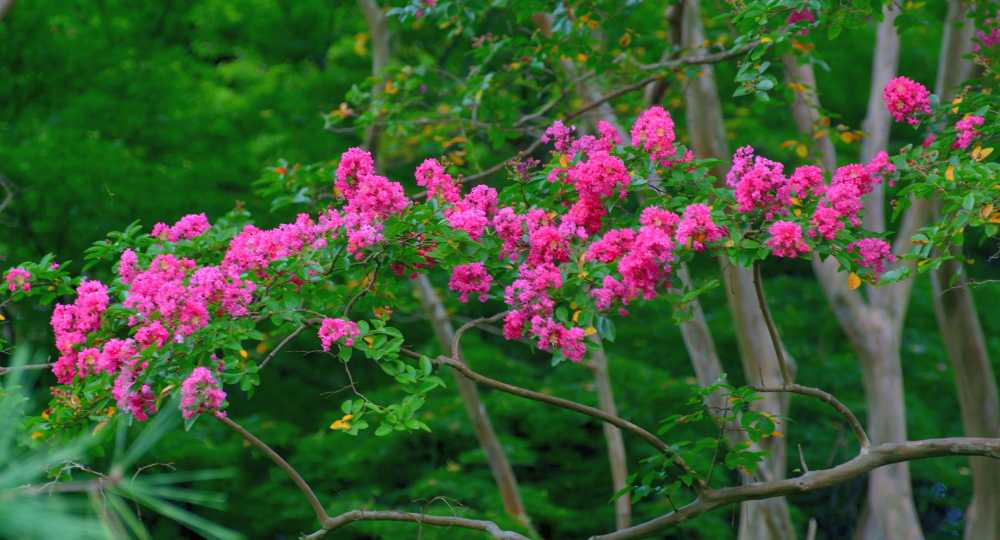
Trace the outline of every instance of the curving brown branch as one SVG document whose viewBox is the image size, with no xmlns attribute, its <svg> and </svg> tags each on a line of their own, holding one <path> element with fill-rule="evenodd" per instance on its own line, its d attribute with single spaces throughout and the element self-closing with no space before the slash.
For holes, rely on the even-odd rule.
<svg viewBox="0 0 1000 540">
<path fill-rule="evenodd" d="M 307 328 L 307 325 L 302 325 L 290 334 L 270 352 L 263 362 L 258 366 L 258 370 L 263 369 L 269 362 L 279 352 L 294 338 Z"/>
<path fill-rule="evenodd" d="M 773 393 L 785 392 L 814 397 L 824 402 L 829 404 L 838 412 L 843 415 L 854 432 L 860 444 L 862 454 L 867 452 L 871 445 L 869 440 L 862 426 L 852 411 L 838 400 L 831 394 L 816 388 L 807 387 L 796 384 L 788 384 L 777 387 L 753 386 L 748 387 L 758 392 Z"/>
<path fill-rule="evenodd" d="M 275 462 L 295 483 L 307 498 L 319 521 L 325 525 L 331 520 L 310 487 L 294 469 L 279 455 L 264 443 L 251 434 L 242 427 L 226 417 L 217 418 L 228 427 L 240 435 Z"/>
<path fill-rule="evenodd" d="M 446 365 L 460 372 L 468 378 L 485 386 L 507 393 L 580 413 L 613 425 L 623 430 L 636 435 L 668 457 L 675 466 L 685 475 L 695 471 L 678 454 L 670 450 L 668 446 L 653 434 L 632 423 L 595 408 L 564 399 L 521 388 L 486 377 L 470 369 L 464 362 L 447 356 L 440 356 L 432 361 L 438 365 Z M 401 347 L 400 353 L 411 358 L 419 359 L 424 356 Z M 702 481 L 695 480 L 693 485 L 698 492 L 711 491 Z"/>
<path fill-rule="evenodd" d="M 456 331 L 453 338 L 451 350 L 454 352 L 459 350 L 459 341 L 462 335 L 468 330 L 481 324 L 487 324 L 495 322 L 506 316 L 509 311 L 504 311 L 490 317 L 480 318 L 468 321 Z"/>
<path fill-rule="evenodd" d="M 504 531 L 491 521 L 487 521 L 456 517 L 438 516 L 393 510 L 383 511 L 374 511 L 352 510 L 334 518 L 330 518 L 323 528 L 309 535 L 302 536 L 301 540 L 314 540 L 322 537 L 327 533 L 350 523 L 358 521 L 383 521 L 406 522 L 443 527 L 456 527 L 487 532 L 491 534 L 495 540 L 530 540 L 517 532 Z"/>
<path fill-rule="evenodd" d="M 673 512 L 636 526 L 609 534 L 594 536 L 589 540 L 631 540 L 650 536 L 718 508 L 750 500 L 761 500 L 810 492 L 840 484 L 876 469 L 891 464 L 944 456 L 984 456 L 1000 459 L 1000 439 L 970 438 L 950 438 L 898 443 L 889 443 L 873 447 L 870 451 L 832 469 L 809 472 L 798 477 L 779 481 L 752 484 L 715 490 L 701 496 L 695 501 Z"/>
</svg>

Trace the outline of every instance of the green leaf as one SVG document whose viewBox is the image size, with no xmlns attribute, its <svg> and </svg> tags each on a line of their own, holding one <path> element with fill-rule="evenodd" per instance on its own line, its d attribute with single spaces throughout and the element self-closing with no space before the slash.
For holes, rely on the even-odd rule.
<svg viewBox="0 0 1000 540">
<path fill-rule="evenodd" d="M 385 436 L 389 434 L 394 430 L 391 424 L 383 422 L 375 432 L 375 435 L 380 437 Z"/>
<path fill-rule="evenodd" d="M 428 376 L 432 373 L 433 368 L 432 364 L 429 358 L 425 356 L 421 356 L 420 361 L 419 359 L 421 369 L 424 377 Z"/>
</svg>

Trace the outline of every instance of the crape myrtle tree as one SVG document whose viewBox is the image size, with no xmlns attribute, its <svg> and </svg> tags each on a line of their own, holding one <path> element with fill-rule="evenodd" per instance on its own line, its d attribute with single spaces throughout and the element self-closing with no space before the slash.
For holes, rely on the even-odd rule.
<svg viewBox="0 0 1000 540">
<path fill-rule="evenodd" d="M 51 320 L 60 356 L 51 367 L 59 382 L 46 413 L 23 423 L 37 444 L 66 444 L 110 422 L 143 422 L 176 402 L 189 428 L 201 415 L 221 421 L 273 460 L 300 489 L 319 520 L 313 539 L 356 521 L 386 520 L 484 531 L 498 538 L 523 538 L 532 531 L 503 531 L 488 520 L 387 509 L 330 515 L 304 479 L 275 452 L 225 415 L 227 392 L 247 392 L 266 382 L 268 362 L 298 334 L 316 331 L 324 351 L 349 374 L 350 362 L 375 362 L 398 383 L 398 400 L 373 403 L 355 383 L 334 428 L 353 436 L 398 436 L 428 428 L 414 414 L 445 383 L 438 371 L 453 370 L 472 383 L 595 418 L 655 448 L 648 475 L 628 477 L 611 499 L 663 497 L 671 512 L 595 538 L 645 538 L 714 509 L 822 489 L 880 469 L 890 471 L 886 486 L 908 483 L 907 462 L 941 456 L 1000 458 L 1000 440 L 989 436 L 906 441 L 901 393 L 897 336 L 893 356 L 865 369 L 869 402 L 867 427 L 819 381 L 796 381 L 764 293 L 759 269 L 780 259 L 811 257 L 827 290 L 833 306 L 854 340 L 881 334 L 884 296 L 905 307 L 904 283 L 931 272 L 942 293 L 961 286 L 964 238 L 975 228 L 984 242 L 995 244 L 1000 188 L 990 146 L 997 131 L 994 93 L 997 34 L 989 8 L 965 6 L 945 37 L 970 49 L 948 61 L 974 64 L 959 81 L 942 76 L 935 93 L 894 71 L 892 58 L 875 57 L 889 66 L 869 109 L 869 124 L 887 118 L 928 137 L 893 154 L 876 148 L 860 162 L 837 167 L 829 137 L 858 133 L 833 130 L 819 103 L 811 66 L 824 65 L 809 41 L 836 38 L 842 29 L 896 18 L 893 28 L 882 22 L 879 41 L 912 18 L 878 2 L 836 3 L 814 1 L 734 2 L 723 15 L 731 37 L 724 46 L 705 40 L 698 2 L 683 2 L 666 10 L 676 31 L 670 40 L 652 40 L 616 24 L 631 4 L 513 2 L 499 6 L 421 1 L 386 11 L 370 2 L 360 4 L 373 31 L 387 41 L 390 24 L 439 24 L 446 39 L 475 40 L 466 71 L 455 75 L 432 65 L 394 66 L 386 49 L 373 63 L 376 80 L 359 82 L 340 109 L 326 117 L 329 129 L 358 129 L 368 150 L 352 147 L 332 162 L 301 166 L 280 162 L 257 183 L 276 206 L 301 205 L 296 222 L 262 231 L 241 208 L 211 219 L 196 210 L 176 223 L 114 232 L 88 250 L 83 275 L 72 275 L 49 257 L 12 268 L 3 275 L 7 302 L 50 304 L 58 298 Z M 628 324 L 631 304 L 657 303 L 681 325 L 701 382 L 686 410 L 667 411 L 655 434 L 610 412 L 488 378 L 459 355 L 462 335 L 497 323 L 506 337 L 552 354 L 552 363 L 579 362 L 616 342 L 616 325 Z M 755 152 L 752 134 L 737 134 L 738 150 L 727 153 L 712 65 L 733 62 L 742 99 L 792 108 L 805 137 L 797 145 L 823 165 L 788 166 Z M 446 273 L 449 291 L 460 301 L 502 305 L 495 314 L 463 324 L 436 358 L 413 352 L 392 321 L 393 311 L 413 309 L 411 289 L 423 274 Z M 828 470 L 802 466 L 787 479 L 783 457 L 788 393 L 822 401 L 842 417 L 857 441 L 857 456 Z M 724 281 L 737 322 L 749 387 L 727 384 L 698 307 L 698 296 Z M 380 161 L 426 139 L 448 142 L 448 155 L 424 161 L 412 171 L 421 192 L 407 194 L 399 181 L 380 175 Z M 886 539 L 920 536 L 907 487 L 868 504 Z M 682 145 L 669 109 L 656 104 L 672 84 L 684 89 L 690 146 Z M 259 365 L 246 357 L 242 342 L 261 339 L 263 329 L 288 336 Z M 672 427 L 693 422 L 715 423 L 717 436 L 686 444 L 669 440 Z M 688 276 L 684 265 L 699 253 L 720 258 L 723 276 Z M 943 295 L 938 313 L 944 328 L 964 320 L 972 296 L 952 302 Z M 873 204 L 888 184 L 894 191 L 889 220 L 872 223 Z M 475 34 L 476 22 L 500 14 L 510 23 L 506 34 Z M 117 278 L 106 283 L 87 278 L 88 266 L 113 261 Z M 752 506 L 769 517 L 788 513 L 781 504 Z M 905 223 L 893 237 L 884 222 L 901 219 Z M 421 294 L 425 310 L 439 302 Z M 502 154 L 524 142 L 521 153 Z"/>
</svg>

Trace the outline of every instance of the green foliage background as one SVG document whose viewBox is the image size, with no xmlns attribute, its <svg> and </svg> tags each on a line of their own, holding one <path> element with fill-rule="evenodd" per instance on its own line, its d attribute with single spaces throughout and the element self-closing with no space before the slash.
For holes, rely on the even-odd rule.
<svg viewBox="0 0 1000 540">
<path fill-rule="evenodd" d="M 159 2 L 23 0 L 0 25 L 0 172 L 18 187 L 13 203 L 0 217 L 1 269 L 54 251 L 59 262 L 77 258 L 94 241 L 138 218 L 147 226 L 203 211 L 212 220 L 243 200 L 260 225 L 273 225 L 291 214 L 269 214 L 269 202 L 253 196 L 249 185 L 280 158 L 302 164 L 334 159 L 359 141 L 358 134 L 325 132 L 320 114 L 336 109 L 354 84 L 365 87 L 371 64 L 365 24 L 356 3 L 309 0 L 167 0 Z M 432 432 L 376 439 L 370 431 L 356 438 L 328 429 L 340 413 L 347 378 L 337 361 L 319 353 L 315 335 L 301 337 L 271 363 L 253 400 L 231 391 L 229 415 L 278 451 L 309 481 L 332 513 L 359 507 L 421 509 L 439 495 L 465 506 L 461 511 L 512 529 L 455 388 L 437 392 L 422 410 Z M 483 389 L 483 399 L 521 483 L 523 499 L 544 538 L 580 538 L 614 528 L 610 476 L 601 426 L 594 420 Z M 208 417 L 190 431 L 170 433 L 148 456 L 184 469 L 236 465 L 239 475 L 209 487 L 229 494 L 228 510 L 190 509 L 252 538 L 288 538 L 316 529 L 315 518 L 298 490 L 270 461 Z M 770 265 L 767 288 L 776 322 L 799 367 L 798 379 L 831 391 L 863 417 L 865 406 L 857 360 L 804 260 Z M 667 314 L 643 307 L 618 325 L 620 337 L 608 348 L 620 416 L 649 427 L 686 404 L 695 381 L 680 335 Z M 911 439 L 962 435 L 952 373 L 937 332 L 926 278 L 916 285 L 904 334 L 903 357 Z M 597 399 L 588 369 L 574 364 L 550 368 L 548 357 L 489 333 L 468 333 L 463 346 L 471 366 L 490 377 L 593 405 Z M 832 72 L 817 73 L 825 107 L 843 115 L 833 120 L 859 130 L 867 101 L 874 27 L 818 45 Z M 732 148 L 752 143 L 761 154 L 793 164 L 798 158 L 780 143 L 797 137 L 787 109 L 768 107 L 749 98 L 732 98 L 734 66 L 719 66 L 717 72 Z M 967 506 L 971 485 L 964 459 L 924 461 L 912 468 L 916 499 L 928 540 L 950 538 L 962 529 L 955 512 Z M 800 443 L 807 461 L 817 467 L 848 458 L 855 452 L 848 432 L 823 404 L 796 396 L 793 400 L 789 453 Z M 462 75 L 469 41 L 443 41 L 440 29 L 411 20 L 390 22 L 395 62 L 430 65 Z M 819 519 L 820 538 L 848 538 L 866 488 L 864 479 L 789 501 L 802 532 L 809 516 Z M 900 73 L 933 87 L 941 25 L 914 26 L 904 34 Z M 723 362 L 735 383 L 743 383 L 735 336 L 721 290 L 704 298 L 704 307 Z M 45 310 L 4 311 L 14 342 L 53 350 Z M 433 143 L 414 146 L 386 140 L 388 175 L 409 183 L 418 160 L 445 153 Z M 708 539 L 735 538 L 734 510 L 712 513 L 665 534 L 664 538 Z M 981 320 L 999 373 L 1000 288 L 986 286 L 975 289 Z M 667 30 L 660 3 L 645 2 L 622 24 L 636 29 L 654 61 L 658 33 Z M 418 534 L 413 524 L 368 524 L 339 529 L 336 538 L 401 538 Z M 433 334 L 419 313 L 396 313 L 394 319 L 415 349 L 435 353 Z M 371 400 L 391 391 L 391 380 L 371 365 L 351 365 L 357 382 Z M 197 537 L 167 519 L 143 514 L 155 539 Z M 974 277 L 997 273 L 986 248 L 969 247 Z M 473 317 L 502 310 L 500 306 L 449 303 L 456 316 Z M 666 502 L 645 500 L 634 508 L 636 522 L 667 512 Z M 639 441 L 625 437 L 632 470 L 651 451 Z M 676 88 L 663 100 L 684 133 L 683 107 Z M 480 538 L 480 533 L 423 529 L 423 538 Z M 481 21 L 477 34 L 509 32 L 502 16 Z M 715 278 L 718 264 L 707 258 L 694 262 L 695 276 Z M 928 20 L 941 20 L 945 3 L 937 0 L 921 8 Z M 44 373 L 35 400 L 37 414 L 54 379 Z M 893 147 L 916 141 L 916 131 L 896 128 Z M 623 122 L 631 122 L 637 102 L 622 100 Z M 837 144 L 845 162 L 857 155 L 858 145 Z M 678 428 L 671 435 L 682 440 L 711 435 Z M 283 336 L 267 336 L 261 347 L 258 362 Z M 720 21 L 707 20 L 711 38 L 723 32 Z M 430 505 L 435 513 L 451 512 L 439 499 Z M 493 162 L 508 155 L 481 156 Z M 432 276 L 441 287 L 447 276 Z"/>
</svg>

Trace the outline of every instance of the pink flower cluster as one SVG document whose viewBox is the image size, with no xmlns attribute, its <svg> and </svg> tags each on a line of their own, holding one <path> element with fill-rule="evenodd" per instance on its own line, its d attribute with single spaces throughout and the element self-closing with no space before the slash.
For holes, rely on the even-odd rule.
<svg viewBox="0 0 1000 540">
<path fill-rule="evenodd" d="M 182 383 L 181 392 L 182 399 L 180 405 L 184 418 L 189 419 L 195 415 L 208 411 L 218 418 L 224 418 L 227 414 L 220 410 L 227 395 L 222 389 L 210 370 L 204 367 L 197 367 L 186 380 Z"/>
<path fill-rule="evenodd" d="M 505 289 L 506 303 L 513 308 L 505 317 L 504 336 L 508 339 L 520 339 L 527 331 L 537 338 L 537 346 L 544 351 L 552 347 L 559 348 L 563 355 L 574 361 L 579 361 L 585 353 L 584 330 L 578 327 L 568 329 L 552 319 L 554 304 L 550 292 L 560 289 L 562 285 L 561 271 L 552 263 L 546 262 L 535 266 L 524 264 L 519 269 L 519 278 Z"/>
<path fill-rule="evenodd" d="M 179 259 L 171 254 L 163 254 L 154 258 L 147 269 L 136 273 L 130 281 L 131 289 L 123 304 L 127 308 L 134 309 L 136 314 L 129 318 L 129 325 L 140 327 L 135 336 L 142 348 L 154 345 L 159 348 L 170 341 L 179 343 L 199 329 L 207 326 L 211 316 L 211 305 L 218 304 L 217 313 L 237 317 L 244 316 L 256 285 L 248 279 L 241 279 L 238 272 L 233 270 L 228 271 L 216 266 L 197 268 L 194 260 L 183 258 Z"/>
<path fill-rule="evenodd" d="M 31 282 L 30 284 L 31 274 L 27 270 L 20 268 L 11 268 L 8 273 L 4 275 L 4 279 L 7 283 L 7 287 L 9 291 L 13 292 L 19 289 L 24 292 L 29 292 L 31 288 Z"/>
<path fill-rule="evenodd" d="M 99 282 L 84 280 L 77 289 L 78 296 L 73 305 L 57 304 L 52 315 L 51 322 L 55 334 L 56 346 L 62 355 L 52 368 L 60 384 L 69 384 L 78 373 L 78 364 L 81 359 L 76 347 L 86 343 L 88 333 L 95 331 L 100 327 L 102 314 L 106 311 L 110 300 L 107 294 L 107 287 Z M 89 360 L 92 366 L 97 360 Z M 87 369 L 85 362 L 81 367 Z"/>
<path fill-rule="evenodd" d="M 908 78 L 900 76 L 893 79 L 884 88 L 883 95 L 887 109 L 897 122 L 907 121 L 910 125 L 915 125 L 920 122 L 914 115 L 920 113 L 930 114 L 930 93 L 924 86 Z"/>
<path fill-rule="evenodd" d="M 855 261 L 879 274 L 885 271 L 885 260 L 887 259 L 891 262 L 895 262 L 895 256 L 891 254 L 891 246 L 883 240 L 875 238 L 867 238 L 848 244 L 848 252 L 852 252 L 857 249 L 859 258 Z"/>
<path fill-rule="evenodd" d="M 958 137 L 956 144 L 958 148 L 968 148 L 975 137 L 982 134 L 975 129 L 984 123 L 984 118 L 979 116 L 971 116 L 961 120 L 956 124 L 955 128 L 958 133 Z"/>
<path fill-rule="evenodd" d="M 811 23 L 815 22 L 815 18 L 811 9 L 807 6 L 797 10 L 793 10 L 789 16 L 786 19 L 785 24 L 790 25 L 800 21 L 807 21 Z M 808 35 L 810 31 L 807 27 L 799 32 L 800 35 Z"/>
<path fill-rule="evenodd" d="M 295 223 L 281 225 L 277 228 L 263 231 L 252 225 L 248 225 L 230 241 L 229 248 L 223 258 L 221 269 L 225 274 L 236 277 L 245 272 L 259 273 L 264 269 L 268 268 L 269 264 L 279 259 L 296 256 L 308 248 L 320 248 L 327 245 L 328 235 L 334 239 L 342 222 L 340 215 L 332 208 L 320 213 L 319 223 L 314 222 L 307 214 L 299 214 Z"/>
<path fill-rule="evenodd" d="M 717 226 L 712 220 L 710 208 L 703 204 L 695 204 L 687 206 L 677 229 L 675 239 L 677 243 L 699 252 L 705 251 L 705 242 L 715 242 L 724 236 L 725 232 L 723 228 Z"/>
<path fill-rule="evenodd" d="M 188 240 L 199 236 L 209 229 L 210 225 L 205 214 L 190 214 L 183 217 L 171 228 L 164 223 L 157 223 L 153 228 L 150 235 L 162 241 L 179 242 L 177 241 Z"/>
<path fill-rule="evenodd" d="M 132 391 L 137 379 L 137 375 L 149 365 L 145 362 L 133 368 L 123 369 L 116 380 L 112 393 L 117 400 L 116 404 L 119 409 L 130 411 L 137 421 L 146 421 L 149 414 L 155 414 L 156 394 L 152 392 L 151 386 L 147 384 L 141 385 L 138 390 Z"/>
<path fill-rule="evenodd" d="M 464 303 L 468 301 L 468 295 L 471 293 L 479 293 L 479 301 L 486 302 L 493 278 L 482 263 L 472 263 L 470 264 L 457 266 L 453 268 L 449 284 L 449 290 L 460 293 L 459 301 Z"/>
<path fill-rule="evenodd" d="M 982 47 L 993 49 L 1000 43 L 1000 28 L 997 24 L 998 21 L 994 19 L 987 19 L 984 23 L 984 28 L 989 30 L 988 34 L 983 30 L 979 30 L 976 36 L 980 43 L 973 43 L 973 51 L 979 53 Z"/>
<path fill-rule="evenodd" d="M 336 171 L 335 186 L 347 202 L 340 220 L 347 232 L 348 240 L 347 252 L 355 254 L 355 258 L 359 260 L 363 258 L 363 250 L 382 241 L 383 220 L 389 216 L 398 214 L 411 205 L 405 194 L 402 185 L 375 174 L 371 154 L 358 148 L 352 148 L 344 153 Z"/>
<path fill-rule="evenodd" d="M 675 142 L 674 123 L 668 112 L 661 107 L 655 106 L 644 111 L 636 121 L 631 131 L 632 143 L 633 147 L 640 147 L 649 154 L 652 161 L 657 161 L 664 158 L 673 157 L 674 153 L 673 143 Z"/>
<path fill-rule="evenodd" d="M 783 174 L 783 164 L 760 157 L 755 157 L 753 147 L 747 146 L 737 150 L 733 158 L 733 165 L 726 177 L 727 185 L 734 188 L 739 212 L 751 212 L 755 210 L 762 210 L 768 219 L 772 219 L 776 212 L 786 216 L 791 203 L 792 185 Z"/>
<path fill-rule="evenodd" d="M 770 226 L 768 232 L 773 236 L 767 241 L 766 245 L 772 249 L 774 256 L 795 258 L 800 253 L 808 253 L 809 247 L 803 240 L 801 226 L 793 222 L 787 221 L 778 221 Z"/>
<path fill-rule="evenodd" d="M 338 319 L 327 318 L 322 321 L 320 329 L 318 333 L 321 341 L 324 352 L 329 352 L 334 342 L 346 337 L 344 344 L 349 347 L 354 345 L 354 338 L 360 337 L 360 331 L 355 322 L 337 318 Z"/>
</svg>

